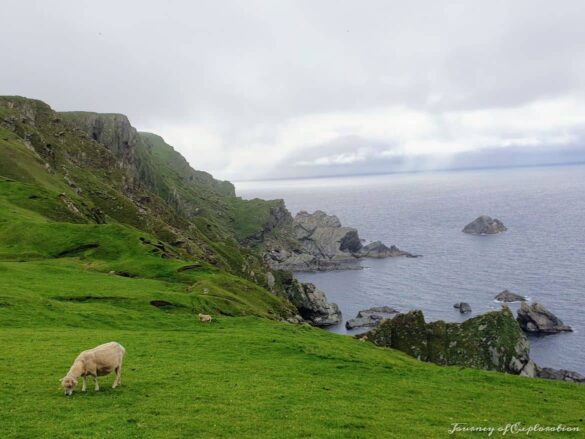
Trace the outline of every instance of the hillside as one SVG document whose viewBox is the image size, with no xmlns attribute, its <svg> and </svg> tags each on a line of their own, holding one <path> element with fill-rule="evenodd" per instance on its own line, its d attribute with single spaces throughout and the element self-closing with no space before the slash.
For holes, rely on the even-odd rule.
<svg viewBox="0 0 585 439">
<path fill-rule="evenodd" d="M 257 248 L 291 219 L 282 201 L 243 200 L 235 196 L 231 183 L 218 181 L 205 172 L 193 170 L 173 148 L 156 135 L 136 132 L 124 115 L 85 113 L 56 113 L 44 102 L 18 97 L 0 97 L 0 374 L 2 381 L 0 424 L 1 437 L 215 437 L 443 437 L 453 421 L 495 426 L 511 423 L 582 426 L 585 395 L 581 386 L 455 367 L 440 367 L 415 360 L 401 353 L 309 327 L 283 322 L 298 320 L 290 289 L 302 290 L 289 273 L 272 271 L 264 265 Z M 120 389 L 110 390 L 111 377 L 102 378 L 103 391 L 64 397 L 58 383 L 79 351 L 113 339 L 123 344 L 128 353 Z M 200 323 L 196 316 L 202 311 L 215 317 L 211 324 Z"/>
<path fill-rule="evenodd" d="M 171 255 L 215 267 L 246 278 L 262 286 L 266 286 L 266 274 L 260 256 L 237 242 L 262 233 L 266 223 L 271 221 L 271 209 L 283 202 L 246 201 L 235 197 L 232 183 L 214 180 L 208 173 L 192 170 L 180 155 L 157 136 L 136 132 L 124 115 L 85 113 L 56 113 L 47 105 L 39 101 L 16 97 L 0 97 L 0 146 L 2 150 L 0 176 L 19 184 L 2 185 L 2 197 L 26 210 L 29 217 L 34 213 L 48 220 L 58 228 L 66 227 L 70 224 L 114 224 L 151 234 L 151 241 L 162 241 L 166 249 L 158 256 L 167 257 Z M 65 249 L 53 248 L 56 253 Z"/>
</svg>

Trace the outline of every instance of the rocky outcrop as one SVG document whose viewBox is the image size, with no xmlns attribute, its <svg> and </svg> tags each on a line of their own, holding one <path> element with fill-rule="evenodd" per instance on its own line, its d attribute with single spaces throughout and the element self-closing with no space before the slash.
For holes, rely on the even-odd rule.
<svg viewBox="0 0 585 439">
<path fill-rule="evenodd" d="M 306 253 L 320 257 L 329 260 L 339 260 L 344 261 L 350 259 L 354 259 L 352 253 L 359 251 L 361 247 L 361 243 L 356 229 L 348 227 L 342 227 L 337 217 L 332 215 L 328 215 L 319 210 L 314 213 L 310 214 L 304 211 L 300 212 L 295 216 L 293 224 L 293 229 L 295 237 L 301 244 L 301 249 Z"/>
<path fill-rule="evenodd" d="M 496 234 L 501 233 L 507 230 L 503 223 L 499 220 L 485 215 L 482 215 L 464 227 L 463 232 L 468 234 L 481 235 Z"/>
<path fill-rule="evenodd" d="M 388 247 L 380 241 L 375 241 L 360 248 L 355 254 L 356 256 L 361 257 L 378 258 L 397 257 L 401 256 L 410 257 L 414 258 L 419 256 L 401 250 L 395 246 Z"/>
<path fill-rule="evenodd" d="M 459 309 L 460 313 L 464 314 L 467 313 L 471 313 L 472 311 L 471 307 L 468 303 L 464 302 L 459 302 L 453 305 L 453 307 L 457 309 Z"/>
<path fill-rule="evenodd" d="M 64 112 L 59 115 L 66 121 L 74 125 L 84 131 L 94 140 L 104 145 L 117 157 L 120 162 L 120 166 L 134 168 L 137 166 L 136 155 L 134 149 L 137 142 L 138 136 L 136 129 L 131 125 L 127 117 L 121 114 L 104 114 L 89 112 Z"/>
<path fill-rule="evenodd" d="M 394 246 L 388 247 L 379 241 L 364 246 L 356 229 L 342 226 L 339 220 L 336 216 L 318 210 L 311 214 L 302 210 L 297 214 L 292 222 L 292 232 L 289 240 L 275 240 L 267 242 L 265 250 L 265 260 L 271 268 L 295 271 L 320 271 L 346 269 L 359 269 L 358 260 L 365 257 L 380 258 L 403 256 L 414 257 L 414 255 L 403 251 Z"/>
<path fill-rule="evenodd" d="M 585 376 L 573 371 L 562 369 L 543 368 L 537 370 L 537 377 L 547 379 L 567 381 L 576 383 L 585 384 Z"/>
<path fill-rule="evenodd" d="M 509 291 L 510 290 L 505 290 L 495 296 L 495 300 L 506 303 L 519 302 L 523 302 L 527 300 L 526 297 L 517 294 Z"/>
<path fill-rule="evenodd" d="M 341 322 L 342 318 L 341 312 L 336 304 L 328 302 L 325 293 L 317 288 L 312 283 L 302 283 L 297 280 L 288 272 L 279 272 L 278 277 L 288 300 L 296 307 L 300 316 L 311 325 L 319 327 L 335 325 Z"/>
<path fill-rule="evenodd" d="M 356 318 L 346 321 L 345 325 L 348 330 L 364 327 L 374 327 L 380 324 L 385 319 L 391 318 L 398 313 L 397 309 L 386 306 L 374 307 L 364 310 L 358 312 Z"/>
<path fill-rule="evenodd" d="M 385 320 L 376 328 L 367 333 L 367 340 L 377 345 L 397 349 L 420 360 L 432 362 L 441 365 L 459 365 L 473 368 L 498 371 L 527 376 L 535 376 L 537 368 L 529 357 L 529 344 L 509 308 L 504 307 L 499 311 L 489 312 L 460 323 L 448 323 L 441 321 L 426 323 L 422 311 L 418 310 L 396 315 L 393 319 Z"/>
<path fill-rule="evenodd" d="M 539 303 L 535 303 L 530 306 L 524 301 L 518 311 L 517 321 L 524 332 L 542 334 L 564 332 L 568 332 L 573 331 L 571 327 L 564 324 L 561 320 Z"/>
</svg>

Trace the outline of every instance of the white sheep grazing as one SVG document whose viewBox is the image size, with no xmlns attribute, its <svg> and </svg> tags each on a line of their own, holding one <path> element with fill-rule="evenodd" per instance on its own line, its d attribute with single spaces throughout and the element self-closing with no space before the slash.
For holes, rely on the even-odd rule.
<svg viewBox="0 0 585 439">
<path fill-rule="evenodd" d="M 82 391 L 86 391 L 86 384 L 87 376 L 93 376 L 95 384 L 95 391 L 99 391 L 99 386 L 97 377 L 106 375 L 114 371 L 116 375 L 112 388 L 115 388 L 121 384 L 121 373 L 122 363 L 125 353 L 125 348 L 116 342 L 110 342 L 98 346 L 92 349 L 81 352 L 77 357 L 66 376 L 60 380 L 65 392 L 65 395 L 70 396 L 73 392 L 79 377 L 82 377 L 83 381 Z"/>
<path fill-rule="evenodd" d="M 203 322 L 210 322 L 212 321 L 212 317 L 209 315 L 199 313 L 198 316 L 200 321 Z"/>
</svg>

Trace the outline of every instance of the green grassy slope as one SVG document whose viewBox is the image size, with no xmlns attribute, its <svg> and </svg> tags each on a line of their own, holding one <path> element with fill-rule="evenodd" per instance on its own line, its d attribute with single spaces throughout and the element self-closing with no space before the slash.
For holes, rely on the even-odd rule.
<svg viewBox="0 0 585 439">
<path fill-rule="evenodd" d="M 172 302 L 179 308 L 195 307 L 200 311 L 211 311 L 228 315 L 255 315 L 277 318 L 295 314 L 291 305 L 248 280 L 228 273 L 207 262 L 182 253 L 147 233 L 123 224 L 92 224 L 52 220 L 41 213 L 54 207 L 56 216 L 65 216 L 71 213 L 37 186 L 7 180 L 0 177 L 0 260 L 14 263 L 11 270 L 18 274 L 14 284 L 10 275 L 0 270 L 6 292 L 1 294 L 15 295 L 17 301 L 49 282 L 58 285 L 63 294 L 83 290 L 85 295 L 103 295 L 109 284 L 124 282 L 141 282 L 148 286 L 179 293 Z M 131 297 L 122 296 L 112 291 L 119 303 L 131 304 L 138 300 L 156 300 L 160 298 L 151 296 Z M 82 287 L 86 278 L 88 283 L 102 284 L 96 293 Z M 29 311 L 34 314 L 43 313 L 31 302 Z M 76 309 L 70 307 L 64 310 L 68 315 Z"/>
<path fill-rule="evenodd" d="M 262 239 L 264 230 L 271 230 L 286 222 L 288 218 L 284 218 L 286 210 L 282 200 L 245 200 L 235 196 L 235 187 L 229 182 L 216 180 L 206 172 L 193 170 L 185 159 L 159 136 L 151 133 L 139 132 L 136 150 L 143 163 L 147 163 L 150 169 L 147 173 L 150 177 L 150 183 L 152 190 L 161 196 L 180 211 L 185 212 L 189 218 L 202 217 L 221 226 L 241 242 L 253 244 Z M 277 218 L 280 213 L 282 217 L 279 222 Z"/>
<path fill-rule="evenodd" d="M 153 133 L 138 132 L 139 141 L 136 147 L 143 156 L 148 157 L 148 161 L 156 168 L 157 173 L 161 179 L 167 179 L 161 183 L 169 187 L 175 187 L 182 191 L 188 196 L 204 197 L 214 193 L 226 197 L 231 197 L 235 196 L 235 189 L 232 183 L 214 179 L 208 172 L 193 170 L 183 156 L 176 152 L 174 148 L 166 143 L 163 138 Z M 189 190 L 194 192 L 189 194 Z"/>
<path fill-rule="evenodd" d="M 256 251 L 239 245 L 238 226 L 232 211 L 232 202 L 238 205 L 247 203 L 234 196 L 232 183 L 215 180 L 207 173 L 192 170 L 180 155 L 157 136 L 137 134 L 124 115 L 99 115 L 92 113 L 56 113 L 43 102 L 20 97 L 0 97 L 0 176 L 27 185 L 9 195 L 12 204 L 25 207 L 55 221 L 73 223 L 99 223 L 118 224 L 143 231 L 172 248 L 175 243 L 181 243 L 180 248 L 174 248 L 182 257 L 210 263 L 218 268 L 266 286 L 266 272 Z M 84 132 L 83 117 L 94 121 L 101 129 L 100 136 L 113 144 L 107 147 L 94 139 L 94 132 Z M 264 211 L 254 218 L 254 210 L 244 221 L 262 228 Z M 125 141 L 129 135 L 132 139 L 132 146 Z"/>
</svg>

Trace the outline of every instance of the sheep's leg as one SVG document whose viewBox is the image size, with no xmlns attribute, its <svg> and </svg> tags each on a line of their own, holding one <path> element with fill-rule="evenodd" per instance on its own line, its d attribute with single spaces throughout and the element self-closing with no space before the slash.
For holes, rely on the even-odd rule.
<svg viewBox="0 0 585 439">
<path fill-rule="evenodd" d="M 86 376 L 83 376 L 82 379 L 82 391 L 85 392 L 86 390 L 87 384 L 87 380 Z"/>
<path fill-rule="evenodd" d="M 119 384 L 119 367 L 115 368 L 115 378 L 112 387 L 113 388 L 115 389 Z"/>
<path fill-rule="evenodd" d="M 122 357 L 118 366 L 115 370 L 116 376 L 113 387 L 114 388 L 120 385 L 121 385 L 121 373 L 122 367 L 123 357 Z"/>
<path fill-rule="evenodd" d="M 98 379 L 97 375 L 94 375 L 95 389 L 95 391 L 99 391 L 99 386 Z"/>
</svg>

